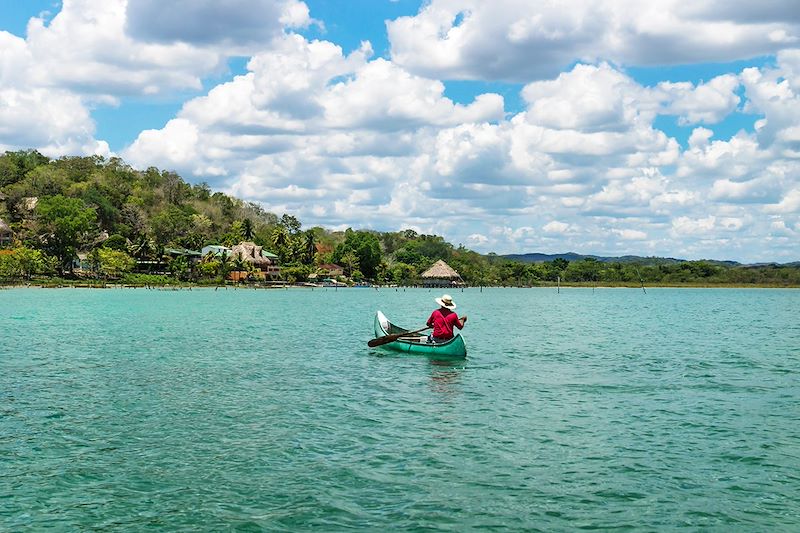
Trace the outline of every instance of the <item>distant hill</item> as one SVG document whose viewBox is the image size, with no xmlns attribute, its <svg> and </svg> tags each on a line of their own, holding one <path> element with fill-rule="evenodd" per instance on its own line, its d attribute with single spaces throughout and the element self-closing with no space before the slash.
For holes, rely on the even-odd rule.
<svg viewBox="0 0 800 533">
<path fill-rule="evenodd" d="M 523 254 L 510 254 L 501 256 L 507 259 L 530 263 L 536 263 L 549 262 L 560 258 L 571 262 L 589 258 L 602 262 L 636 263 L 644 265 L 672 264 L 684 262 L 687 260 L 674 258 L 656 257 L 647 257 L 631 255 L 612 257 L 579 254 L 572 252 L 556 254 L 531 253 Z M 730 266 L 738 266 L 740 263 L 733 261 L 724 261 L 708 260 L 709 263 Z"/>
</svg>

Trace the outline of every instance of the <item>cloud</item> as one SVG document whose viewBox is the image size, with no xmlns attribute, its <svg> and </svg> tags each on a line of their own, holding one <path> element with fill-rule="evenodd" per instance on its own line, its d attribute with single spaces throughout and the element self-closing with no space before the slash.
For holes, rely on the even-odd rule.
<svg viewBox="0 0 800 533">
<path fill-rule="evenodd" d="M 434 0 L 424 5 L 416 15 L 396 19 L 387 23 L 393 61 L 413 72 L 432 77 L 455 79 L 500 79 L 518 81 L 553 78 L 576 59 L 587 61 L 603 59 L 620 64 L 646 66 L 655 65 L 728 61 L 772 53 L 797 44 L 800 37 L 800 21 L 786 13 L 797 11 L 793 0 L 774 0 L 768 8 L 756 9 L 745 6 L 743 1 L 726 2 L 724 8 L 719 8 L 719 1 L 703 0 L 690 4 L 669 0 L 634 2 L 574 0 L 557 3 L 530 2 L 525 0 L 500 0 L 490 3 L 473 0 Z M 728 14 L 733 10 L 738 16 L 734 19 Z"/>
<path fill-rule="evenodd" d="M 693 129 L 687 149 L 652 126 L 658 115 L 672 111 L 705 122 L 724 113 L 723 107 L 698 96 L 707 85 L 734 94 L 739 77 L 718 77 L 705 84 L 646 88 L 610 64 L 578 65 L 551 80 L 526 85 L 523 96 L 527 106 L 522 112 L 503 118 L 501 98 L 490 94 L 459 105 L 446 98 L 442 83 L 414 75 L 384 58 L 371 59 L 367 45 L 347 56 L 332 43 L 289 35 L 248 62 L 248 72 L 186 103 L 176 118 L 161 129 L 144 132 L 123 156 L 133 164 L 169 167 L 277 211 L 294 213 L 308 224 L 388 230 L 411 226 L 484 251 L 521 252 L 533 250 L 556 252 L 568 248 L 595 253 L 632 253 L 631 244 L 639 253 L 706 256 L 715 248 L 721 253 L 752 254 L 759 236 L 772 230 L 758 215 L 763 210 L 778 210 L 789 226 L 797 223 L 790 199 L 780 204 L 792 187 L 796 162 L 776 157 L 772 148 L 761 147 L 756 134 L 741 133 L 727 140 L 714 139 L 713 125 Z M 793 130 L 787 129 L 783 136 L 788 144 Z"/>
<path fill-rule="evenodd" d="M 53 157 L 65 154 L 89 154 L 110 155 L 109 144 L 93 139 L 95 127 L 88 112 L 78 97 L 66 91 L 51 89 L 37 89 L 22 91 L 10 88 L 0 89 L 0 151 L 24 149 L 35 147 L 45 155 Z"/>
<path fill-rule="evenodd" d="M 585 132 L 609 131 L 613 132 L 628 129 L 639 116 L 643 114 L 652 120 L 657 109 L 656 103 L 647 90 L 637 84 L 627 76 L 605 63 L 598 66 L 579 64 L 570 71 L 559 75 L 555 80 L 535 82 L 524 87 L 522 94 L 528 105 L 526 118 L 530 123 L 553 129 L 573 129 Z"/>
<path fill-rule="evenodd" d="M 750 7 L 735 1 L 723 19 L 710 0 L 690 4 L 661 0 L 654 3 L 572 1 L 568 6 L 505 0 L 493 5 L 467 0 L 432 0 L 417 15 L 389 21 L 392 57 L 375 57 L 368 41 L 346 55 L 336 42 L 308 39 L 291 31 L 313 21 L 305 3 L 289 0 L 174 2 L 164 8 L 164 19 L 145 24 L 157 5 L 148 0 L 67 0 L 53 20 L 32 19 L 25 39 L 0 31 L 0 149 L 39 147 L 49 155 L 108 152 L 108 145 L 97 139 L 90 111 L 97 106 L 123 104 L 133 94 L 146 102 L 200 89 L 203 80 L 222 71 L 231 53 L 248 55 L 247 71 L 192 97 L 159 128 L 144 130 L 121 154 L 133 166 L 159 166 L 263 205 L 271 211 L 293 213 L 307 224 L 332 228 L 363 227 L 392 231 L 406 227 L 468 244 L 483 252 L 578 251 L 589 253 L 640 253 L 702 257 L 738 254 L 738 258 L 798 259 L 788 231 L 800 229 L 800 50 L 790 48 L 798 27 L 787 2 L 773 1 Z M 773 62 L 693 83 L 678 79 L 643 85 L 625 71 L 626 66 L 749 57 L 778 50 Z M 510 79 L 522 82 L 522 110 L 509 114 L 499 93 L 479 94 L 466 102 L 449 97 L 451 78 Z M 726 119 L 741 110 L 758 116 L 755 129 L 723 136 Z M 693 129 L 685 146 L 655 126 L 665 114 Z"/>
<path fill-rule="evenodd" d="M 631 241 L 639 241 L 647 239 L 647 233 L 638 230 L 628 229 L 623 229 L 621 230 L 612 230 L 615 234 L 619 236 L 621 239 Z"/>
<path fill-rule="evenodd" d="M 124 153 L 135 165 L 152 161 L 196 175 L 205 167 L 224 167 L 228 176 L 246 171 L 260 176 L 265 189 L 287 186 L 291 180 L 308 187 L 331 183 L 351 185 L 348 175 L 396 175 L 391 159 L 405 157 L 418 149 L 417 142 L 426 135 L 425 129 L 457 124 L 502 119 L 503 113 L 502 98 L 496 95 L 481 95 L 468 105 L 455 104 L 444 96 L 444 87 L 440 82 L 412 76 L 383 59 L 369 60 L 370 48 L 366 45 L 346 57 L 340 48 L 327 41 L 309 41 L 297 35 L 287 35 L 271 50 L 254 56 L 248 64 L 249 73 L 213 88 L 208 95 L 188 101 L 174 121 L 161 130 L 144 132 Z M 378 177 L 364 178 L 372 184 Z M 241 160 L 245 153 L 250 161 Z"/>
<path fill-rule="evenodd" d="M 174 43 L 181 42 L 201 46 L 219 44 L 247 46 L 259 43 L 266 43 L 282 34 L 284 27 L 303 27 L 310 23 L 310 19 L 307 6 L 303 2 L 280 0 L 175 0 L 165 3 L 159 0 L 127 0 L 125 29 L 132 38 L 144 42 Z"/>
<path fill-rule="evenodd" d="M 757 140 L 751 135 L 740 133 L 726 141 L 693 143 L 683 155 L 678 165 L 676 173 L 678 177 L 695 179 L 704 178 L 719 178 L 726 177 L 742 181 L 753 176 L 760 171 L 760 164 L 771 158 L 771 154 L 763 151 L 759 148 Z"/>
<path fill-rule="evenodd" d="M 284 28 L 301 26 L 309 22 L 307 6 L 295 0 L 223 1 L 176 1 L 164 5 L 145 0 L 64 0 L 59 12 L 48 22 L 42 16 L 29 19 L 25 39 L 0 30 L 0 81 L 6 100 L 0 111 L 5 117 L 5 136 L 0 132 L 0 143 L 7 149 L 37 147 L 49 155 L 84 153 L 109 154 L 108 143 L 94 139 L 95 125 L 90 115 L 92 108 L 119 104 L 123 98 L 135 95 L 146 97 L 200 89 L 202 78 L 223 69 L 228 55 L 247 52 L 247 43 L 256 43 L 259 50 L 266 50 L 275 38 L 283 36 Z M 28 116 L 25 126 L 12 131 Z"/>
<path fill-rule="evenodd" d="M 472 234 L 467 237 L 467 243 L 472 246 L 481 247 L 485 245 L 489 242 L 489 238 L 483 235 L 479 234 Z"/>
<path fill-rule="evenodd" d="M 441 82 L 414 76 L 383 59 L 377 59 L 363 65 L 353 79 L 338 83 L 331 87 L 325 100 L 325 115 L 331 127 L 344 128 L 358 128 L 367 127 L 371 129 L 394 130 L 425 125 L 448 126 L 469 122 L 481 122 L 487 120 L 497 120 L 503 118 L 503 98 L 495 94 L 480 95 L 468 106 L 456 104 L 444 97 L 444 86 Z"/>
<path fill-rule="evenodd" d="M 111 0 L 100 2 L 89 0 L 64 1 L 61 11 L 46 25 L 44 19 L 32 18 L 28 25 L 26 43 L 32 59 L 32 82 L 41 85 L 55 85 L 88 95 L 120 96 L 138 94 L 156 94 L 171 90 L 201 88 L 201 77 L 220 68 L 224 56 L 217 51 L 192 47 L 182 43 L 172 44 L 153 44 L 137 42 L 125 34 L 125 0 Z"/>
<path fill-rule="evenodd" d="M 195 174 L 209 174 L 204 172 L 202 164 L 198 166 L 203 160 L 199 153 L 198 140 L 199 136 L 198 127 L 186 119 L 176 118 L 168 122 L 162 130 L 146 130 L 141 132 L 136 140 L 128 150 L 128 155 L 132 161 L 141 161 L 144 165 L 147 157 L 155 161 L 170 161 L 171 166 L 182 168 L 191 168 L 191 172 Z M 138 154 L 147 154 L 141 159 Z"/>
<path fill-rule="evenodd" d="M 794 188 L 786 193 L 786 195 L 777 203 L 766 207 L 765 211 L 769 213 L 798 214 L 800 213 L 800 188 Z"/>
<path fill-rule="evenodd" d="M 679 124 L 687 125 L 700 123 L 714 124 L 719 122 L 735 110 L 740 103 L 740 99 L 736 92 L 740 85 L 738 77 L 731 74 L 716 77 L 707 83 L 696 86 L 686 82 L 678 83 L 663 82 L 658 85 L 659 89 L 667 94 L 670 100 L 665 113 L 679 116 Z"/>
<path fill-rule="evenodd" d="M 740 75 L 748 101 L 744 111 L 765 115 L 763 119 L 757 123 L 757 138 L 761 147 L 770 147 L 774 144 L 777 150 L 787 150 L 790 157 L 800 156 L 800 146 L 793 131 L 800 123 L 800 50 L 788 50 L 779 54 L 776 68 L 747 68 Z"/>
<path fill-rule="evenodd" d="M 566 223 L 554 220 L 545 224 L 542 228 L 546 233 L 557 234 L 562 234 L 568 232 L 570 229 L 570 225 Z"/>
<path fill-rule="evenodd" d="M 48 22 L 36 16 L 29 21 L 24 46 L 28 58 L 23 77 L 17 73 L 16 83 L 69 89 L 83 96 L 119 98 L 134 95 L 160 95 L 201 88 L 203 77 L 224 71 L 227 57 L 254 53 L 269 48 L 272 41 L 282 36 L 287 28 L 301 26 L 310 22 L 306 5 L 296 0 L 191 0 L 178 0 L 166 3 L 149 0 L 65 0 L 60 11 Z"/>
<path fill-rule="evenodd" d="M 716 180 L 713 184 L 709 193 L 709 197 L 714 200 L 719 200 L 736 203 L 775 203 L 780 197 L 781 191 L 779 181 L 768 176 L 742 182 L 733 181 L 729 179 Z"/>
<path fill-rule="evenodd" d="M 716 226 L 716 217 L 712 215 L 707 217 L 699 219 L 695 219 L 688 217 L 678 217 L 672 220 L 672 225 L 673 233 L 678 236 L 710 235 Z"/>
</svg>

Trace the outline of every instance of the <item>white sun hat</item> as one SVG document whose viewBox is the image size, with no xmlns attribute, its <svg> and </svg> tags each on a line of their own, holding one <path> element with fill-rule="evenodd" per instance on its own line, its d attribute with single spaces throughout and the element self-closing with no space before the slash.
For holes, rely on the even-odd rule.
<svg viewBox="0 0 800 533">
<path fill-rule="evenodd" d="M 442 307 L 452 310 L 456 310 L 456 305 L 453 301 L 451 296 L 447 294 L 443 294 L 440 298 L 435 298 L 435 301 Z"/>
</svg>

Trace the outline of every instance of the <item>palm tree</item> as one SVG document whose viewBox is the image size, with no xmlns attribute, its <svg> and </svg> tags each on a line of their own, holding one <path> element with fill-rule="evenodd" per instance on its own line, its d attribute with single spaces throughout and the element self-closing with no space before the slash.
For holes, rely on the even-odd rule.
<svg viewBox="0 0 800 533">
<path fill-rule="evenodd" d="M 244 258 L 241 253 L 237 253 L 234 257 L 230 263 L 230 270 L 236 272 L 246 272 L 248 273 L 245 278 L 249 277 L 249 273 L 252 269 L 251 263 Z"/>
<path fill-rule="evenodd" d="M 254 226 L 252 222 L 249 218 L 244 218 L 241 223 L 241 233 L 243 238 L 248 241 L 252 241 L 254 234 Z"/>
<path fill-rule="evenodd" d="M 153 257 L 156 251 L 156 245 L 153 239 L 146 235 L 142 234 L 133 242 L 128 247 L 129 253 L 135 258 L 141 260 L 145 260 Z"/>
<path fill-rule="evenodd" d="M 308 264 L 312 264 L 314 260 L 314 256 L 316 252 L 316 240 L 314 232 L 312 230 L 308 230 L 303 234 L 305 235 L 304 242 L 304 251 L 305 259 L 304 263 Z"/>
<path fill-rule="evenodd" d="M 231 270 L 231 263 L 230 258 L 228 254 L 223 252 L 223 253 L 219 255 L 218 260 L 219 262 L 218 273 L 224 281 L 227 278 L 228 274 Z"/>
<path fill-rule="evenodd" d="M 360 264 L 358 258 L 354 252 L 349 250 L 342 256 L 341 261 L 342 264 L 346 269 L 348 277 L 352 275 L 353 270 Z"/>
<path fill-rule="evenodd" d="M 288 232 L 284 226 L 278 225 L 273 230 L 271 236 L 271 240 L 282 262 L 286 261 L 287 252 L 286 248 L 290 242 L 290 237 Z"/>
<path fill-rule="evenodd" d="M 281 247 L 286 246 L 289 240 L 289 235 L 286 229 L 282 226 L 275 226 L 272 232 L 271 236 L 271 240 L 273 244 L 277 247 Z"/>
</svg>

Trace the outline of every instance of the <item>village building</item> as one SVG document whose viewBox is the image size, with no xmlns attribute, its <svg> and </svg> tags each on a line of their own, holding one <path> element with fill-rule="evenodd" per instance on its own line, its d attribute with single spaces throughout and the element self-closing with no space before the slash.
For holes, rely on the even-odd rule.
<svg viewBox="0 0 800 533">
<path fill-rule="evenodd" d="M 317 266 L 318 273 L 324 277 L 329 277 L 333 278 L 344 275 L 344 268 L 340 265 L 329 263 L 331 264 L 321 264 Z"/>
<path fill-rule="evenodd" d="M 25 211 L 29 214 L 33 213 L 33 212 L 38 204 L 39 198 L 37 197 L 23 197 L 19 205 L 20 208 Z"/>
<path fill-rule="evenodd" d="M 198 262 L 201 259 L 202 255 L 199 251 L 191 250 L 184 248 L 164 248 L 164 255 L 169 257 L 173 259 L 180 257 L 186 257 L 190 264 Z"/>
<path fill-rule="evenodd" d="M 431 267 L 421 274 L 422 283 L 424 287 L 444 287 L 463 286 L 464 282 L 460 275 L 455 270 L 442 260 L 437 260 Z"/>
<path fill-rule="evenodd" d="M 201 250 L 201 255 L 204 257 L 210 253 L 215 256 L 218 257 L 224 256 L 231 257 L 232 253 L 232 249 L 221 245 L 206 245 Z"/>
<path fill-rule="evenodd" d="M 5 246 L 10 244 L 13 238 L 13 232 L 7 223 L 0 218 L 0 246 Z"/>
<path fill-rule="evenodd" d="M 252 242 L 241 242 L 232 248 L 230 258 L 232 260 L 241 259 L 250 263 L 253 268 L 254 272 L 247 272 L 231 271 L 230 278 L 234 281 L 240 281 L 248 277 L 253 277 L 264 280 L 269 279 L 276 279 L 280 277 L 280 268 L 278 265 L 278 256 L 269 252 Z"/>
</svg>

